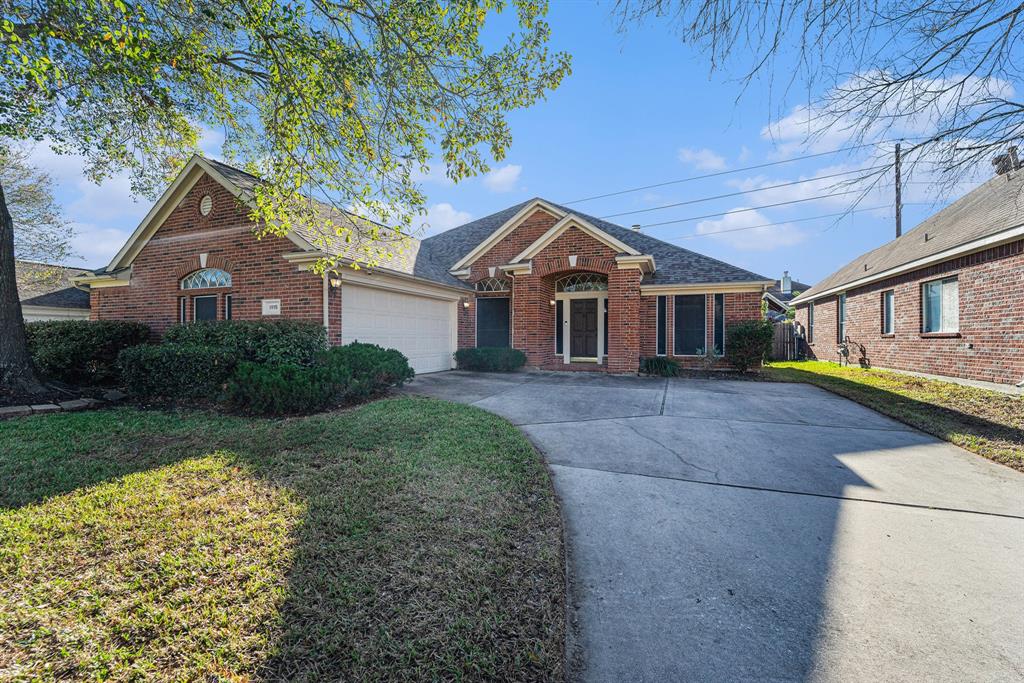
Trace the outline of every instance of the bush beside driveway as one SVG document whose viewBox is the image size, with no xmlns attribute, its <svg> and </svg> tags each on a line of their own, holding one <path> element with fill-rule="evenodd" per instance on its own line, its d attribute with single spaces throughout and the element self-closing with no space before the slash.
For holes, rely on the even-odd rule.
<svg viewBox="0 0 1024 683">
<path fill-rule="evenodd" d="M 764 369 L 765 380 L 809 383 L 837 394 L 985 457 L 1024 472 L 1024 401 L 1021 397 L 984 389 L 881 370 L 844 367 L 831 363 L 816 361 L 773 363 Z"/>
<path fill-rule="evenodd" d="M 564 572 L 559 515 L 548 476 L 536 452 L 512 425 L 481 410 L 418 397 L 383 400 L 348 412 L 279 421 L 248 419 L 197 412 L 119 410 L 41 416 L 0 424 L 0 647 L 0 678 L 311 680 L 559 679 L 563 672 Z"/>
</svg>

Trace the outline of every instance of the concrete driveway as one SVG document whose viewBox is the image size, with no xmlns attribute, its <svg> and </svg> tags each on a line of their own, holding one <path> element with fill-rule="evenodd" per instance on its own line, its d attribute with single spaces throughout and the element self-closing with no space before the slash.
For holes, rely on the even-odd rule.
<svg viewBox="0 0 1024 683">
<path fill-rule="evenodd" d="M 684 681 L 803 680 L 826 681 L 1021 681 L 1024 668 L 1024 477 L 813 386 L 714 380 L 679 380 L 558 373 L 495 375 L 448 372 L 416 378 L 409 390 L 478 406 L 517 423 L 548 459 L 566 522 L 570 557 L 573 677 L 590 681 Z"/>
</svg>

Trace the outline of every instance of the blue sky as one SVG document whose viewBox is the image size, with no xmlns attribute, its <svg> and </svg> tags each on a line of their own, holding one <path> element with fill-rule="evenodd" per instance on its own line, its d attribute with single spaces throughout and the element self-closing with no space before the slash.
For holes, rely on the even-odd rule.
<svg viewBox="0 0 1024 683">
<path fill-rule="evenodd" d="M 429 202 L 424 231 L 433 234 L 537 195 L 561 203 L 591 196 L 846 147 L 849 134 L 840 130 L 828 131 L 809 146 L 803 143 L 808 130 L 804 104 L 822 93 L 792 92 L 793 100 L 782 102 L 762 84 L 754 83 L 741 97 L 735 77 L 745 62 L 738 58 L 734 69 L 709 73 L 707 57 L 680 42 L 665 25 L 650 23 L 620 34 L 608 6 L 554 0 L 551 7 L 552 47 L 573 54 L 573 72 L 547 100 L 510 116 L 514 140 L 506 159 L 495 164 L 491 174 L 455 185 L 445 180 L 442 168 L 434 168 L 422 181 Z M 861 207 L 884 207 L 837 219 L 800 220 L 843 211 L 853 199 L 842 197 L 645 228 L 647 234 L 774 278 L 788 269 L 794 278 L 813 284 L 855 256 L 894 237 L 891 182 L 865 197 Z M 586 213 L 601 217 L 634 210 L 643 212 L 609 219 L 624 225 L 657 223 L 837 192 L 827 180 L 668 209 L 650 210 L 658 206 L 858 169 L 870 163 L 870 149 L 789 163 L 755 171 L 737 173 L 571 205 Z M 104 266 L 149 208 L 149 202 L 131 200 L 126 179 L 117 177 L 98 187 L 80 177 L 80 161 L 38 149 L 35 161 L 55 175 L 58 197 L 76 228 L 75 248 L 84 266 Z M 905 230 L 969 188 L 966 184 L 947 196 L 937 196 L 926 178 L 919 176 L 905 189 Z M 216 134 L 204 139 L 204 152 L 219 157 Z M 784 224 L 744 231 L 734 229 L 779 222 Z"/>
</svg>

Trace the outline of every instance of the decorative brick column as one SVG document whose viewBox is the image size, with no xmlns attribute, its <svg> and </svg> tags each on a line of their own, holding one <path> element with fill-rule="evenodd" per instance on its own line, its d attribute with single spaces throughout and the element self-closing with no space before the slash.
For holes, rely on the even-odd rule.
<svg viewBox="0 0 1024 683">
<path fill-rule="evenodd" d="M 532 274 L 521 274 L 513 278 L 512 322 L 513 332 L 513 347 L 526 352 L 528 365 L 540 367 L 551 361 L 554 347 L 554 308 L 549 303 L 554 297 L 554 285 L 552 279 Z"/>
<path fill-rule="evenodd" d="M 608 371 L 614 373 L 636 373 L 639 367 L 641 328 L 640 330 L 640 282 L 643 274 L 637 269 L 612 270 L 608 275 L 608 338 L 607 363 Z"/>
</svg>

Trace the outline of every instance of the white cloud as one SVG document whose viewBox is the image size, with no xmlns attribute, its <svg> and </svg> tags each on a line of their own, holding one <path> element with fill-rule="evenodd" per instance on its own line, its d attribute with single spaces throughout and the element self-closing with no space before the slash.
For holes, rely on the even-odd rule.
<svg viewBox="0 0 1024 683">
<path fill-rule="evenodd" d="M 502 193 L 514 190 L 519 181 L 523 166 L 514 164 L 509 164 L 502 167 L 492 170 L 483 177 L 483 182 L 486 187 L 493 192 Z"/>
<path fill-rule="evenodd" d="M 441 159 L 433 159 L 427 166 L 427 170 L 423 171 L 419 168 L 413 168 L 411 175 L 411 179 L 416 183 L 428 183 L 447 186 L 455 184 L 446 174 L 446 165 Z"/>
<path fill-rule="evenodd" d="M 719 219 L 702 221 L 696 227 L 696 234 L 705 235 L 739 250 L 764 251 L 795 245 L 807 239 L 807 234 L 793 224 L 789 223 L 754 228 L 749 226 L 759 226 L 775 222 L 758 211 L 744 211 L 746 212 L 727 214 Z M 746 207 L 736 207 L 733 211 Z"/>
<path fill-rule="evenodd" d="M 824 152 L 855 144 L 881 142 L 886 139 L 927 137 L 950 126 L 962 125 L 965 111 L 972 116 L 982 116 L 993 101 L 1013 98 L 1016 90 L 1011 82 L 996 78 L 950 76 L 939 79 L 914 78 L 902 88 L 887 91 L 885 99 L 868 100 L 867 90 L 886 79 L 883 73 L 876 71 L 856 74 L 826 93 L 814 104 L 797 106 L 787 115 L 770 123 L 761 130 L 761 137 L 776 144 L 783 159 L 803 153 Z M 866 108 L 862 111 L 848 111 L 851 101 Z"/>
<path fill-rule="evenodd" d="M 107 265 L 113 256 L 120 250 L 127 240 L 132 230 L 107 227 L 103 227 L 90 223 L 71 222 L 74 233 L 72 240 L 72 250 L 78 258 L 72 260 L 76 263 L 93 268 Z"/>
<path fill-rule="evenodd" d="M 422 222 L 423 234 L 417 237 L 424 237 L 440 233 L 463 224 L 471 220 L 472 216 L 469 212 L 458 210 L 450 203 L 443 202 L 428 207 L 427 213 Z"/>
<path fill-rule="evenodd" d="M 727 166 L 725 159 L 720 155 L 707 148 L 696 149 L 684 148 L 678 149 L 678 157 L 681 162 L 689 164 L 699 170 L 710 171 L 716 171 L 725 170 Z"/>
</svg>

